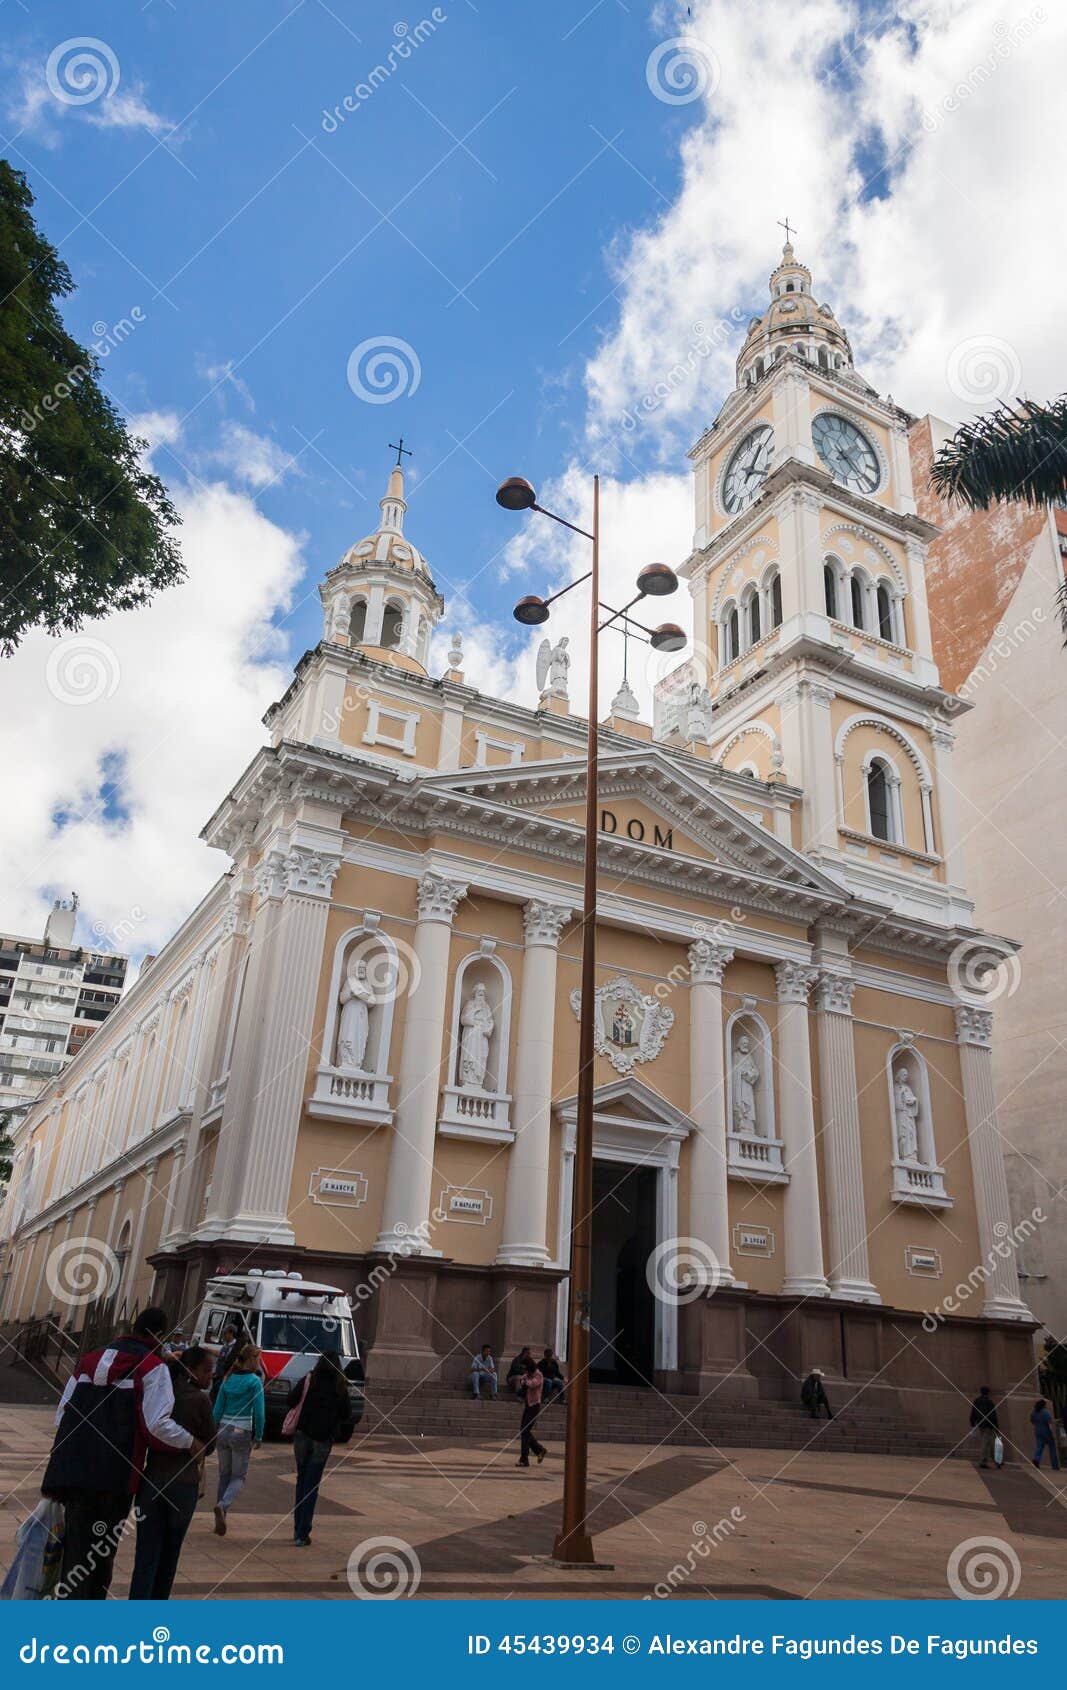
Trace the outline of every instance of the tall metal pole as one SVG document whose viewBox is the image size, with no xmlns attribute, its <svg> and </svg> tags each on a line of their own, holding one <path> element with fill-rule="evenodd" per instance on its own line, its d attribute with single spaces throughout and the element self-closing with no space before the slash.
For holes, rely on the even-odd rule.
<svg viewBox="0 0 1067 1690">
<path fill-rule="evenodd" d="M 576 1145 L 575 1149 L 569 1297 L 568 1390 L 562 1528 L 554 1543 L 553 1558 L 563 1562 L 590 1564 L 594 1561 L 591 1537 L 587 1529 L 589 1346 L 592 1281 L 592 1203 L 594 1084 L 595 943 L 597 882 L 598 809 L 597 793 L 598 755 L 599 492 L 599 477 L 594 475 L 587 745 L 587 789 L 584 856 L 581 998 Z"/>
</svg>

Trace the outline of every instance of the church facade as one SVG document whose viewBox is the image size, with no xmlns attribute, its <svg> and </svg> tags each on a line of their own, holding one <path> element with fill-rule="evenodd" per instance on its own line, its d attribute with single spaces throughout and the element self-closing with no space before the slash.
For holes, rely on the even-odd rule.
<svg viewBox="0 0 1067 1690">
<path fill-rule="evenodd" d="M 963 879 L 951 768 L 954 716 L 933 661 L 923 563 L 934 530 L 916 515 L 905 415 L 854 371 L 848 338 L 788 245 L 738 359 L 737 387 L 691 452 L 696 502 L 694 549 L 682 569 L 695 605 L 694 656 L 658 686 L 653 723 L 621 692 L 601 732 L 593 1327 L 593 1376 L 741 1400 L 790 1396 L 811 1365 L 937 1426 L 959 1423 L 958 1381 L 1009 1389 L 1029 1374 L 1032 1322 L 1019 1291 L 991 1071 L 992 1015 L 965 983 L 968 950 L 981 942 Z M 266 718 L 266 743 L 203 829 L 231 865 L 86 1049 L 38 1101 L 19 1130 L 4 1260 L 4 1321 L 64 1310 L 63 1272 L 99 1260 L 99 1288 L 125 1302 L 159 1297 L 188 1321 L 210 1272 L 274 1268 L 332 1281 L 352 1293 L 372 1380 L 460 1380 L 483 1340 L 508 1357 L 524 1342 L 568 1347 L 565 1311 L 576 1112 L 585 722 L 570 713 L 564 660 L 546 661 L 536 709 L 490 698 L 466 684 L 459 640 L 442 677 L 428 674 L 429 640 L 445 609 L 426 561 L 406 533 L 403 471 L 393 470 L 376 532 L 353 547 L 321 584 L 325 634 Z"/>
</svg>

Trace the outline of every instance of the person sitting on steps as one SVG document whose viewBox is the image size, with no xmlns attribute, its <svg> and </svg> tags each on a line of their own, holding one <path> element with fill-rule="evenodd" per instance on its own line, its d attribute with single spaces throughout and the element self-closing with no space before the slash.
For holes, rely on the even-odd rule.
<svg viewBox="0 0 1067 1690">
<path fill-rule="evenodd" d="M 825 1408 L 827 1420 L 832 1419 L 833 1415 L 823 1383 L 823 1370 L 815 1366 L 801 1385 L 801 1400 L 812 1418 L 818 1418 L 821 1409 Z"/>
<path fill-rule="evenodd" d="M 477 1400 L 482 1400 L 481 1388 L 484 1383 L 487 1387 L 491 1398 L 495 1399 L 498 1387 L 497 1371 L 490 1344 L 486 1343 L 481 1346 L 481 1350 L 472 1357 L 470 1377 L 473 1397 Z"/>
</svg>

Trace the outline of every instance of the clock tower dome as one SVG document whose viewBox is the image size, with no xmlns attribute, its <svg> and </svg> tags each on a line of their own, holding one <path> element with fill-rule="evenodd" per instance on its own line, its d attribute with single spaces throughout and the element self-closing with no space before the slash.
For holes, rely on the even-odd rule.
<svg viewBox="0 0 1067 1690">
<path fill-rule="evenodd" d="M 690 452 L 695 484 L 695 546 L 684 567 L 695 606 L 695 678 L 711 695 L 710 753 L 726 767 L 802 789 L 801 830 L 794 843 L 837 873 L 854 889 L 941 925 L 969 919 L 950 776 L 951 720 L 963 705 L 942 690 L 932 652 L 924 568 L 926 545 L 937 531 L 916 515 L 908 445 L 909 416 L 857 373 L 848 337 L 830 305 L 816 300 L 810 272 L 788 242 L 769 282 L 770 304 L 750 325 L 738 359 L 736 387 Z"/>
</svg>

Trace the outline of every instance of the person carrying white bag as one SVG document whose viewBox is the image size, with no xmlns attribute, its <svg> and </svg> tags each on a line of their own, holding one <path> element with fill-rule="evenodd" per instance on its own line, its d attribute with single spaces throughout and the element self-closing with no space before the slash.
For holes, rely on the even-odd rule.
<svg viewBox="0 0 1067 1690">
<path fill-rule="evenodd" d="M 16 1534 L 18 1547 L 15 1558 L 0 1587 L 0 1600 L 40 1600 L 51 1596 L 61 1567 L 64 1520 L 62 1504 L 43 1497 L 34 1510 L 21 1525 Z"/>
</svg>

